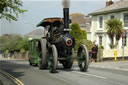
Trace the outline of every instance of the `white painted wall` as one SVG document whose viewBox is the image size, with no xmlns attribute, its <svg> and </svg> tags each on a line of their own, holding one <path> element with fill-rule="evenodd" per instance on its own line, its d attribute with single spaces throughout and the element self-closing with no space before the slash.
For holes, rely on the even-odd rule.
<svg viewBox="0 0 128 85">
<path fill-rule="evenodd" d="M 110 49 L 110 45 L 109 47 L 110 43 L 110 40 L 107 34 L 106 37 L 106 49 Z"/>
</svg>

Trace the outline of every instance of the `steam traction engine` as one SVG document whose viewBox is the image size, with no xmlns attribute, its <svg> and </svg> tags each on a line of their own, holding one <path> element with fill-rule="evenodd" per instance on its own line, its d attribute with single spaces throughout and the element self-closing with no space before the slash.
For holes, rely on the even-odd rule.
<svg viewBox="0 0 128 85">
<path fill-rule="evenodd" d="M 69 16 L 69 8 L 65 8 L 63 9 L 64 13 L 64 18 L 47 18 L 45 19 L 37 25 L 37 27 L 42 26 L 45 28 L 44 36 L 43 39 L 42 37 L 38 46 L 40 48 L 39 51 L 38 63 L 39 69 L 44 69 L 49 68 L 50 72 L 52 73 L 56 72 L 57 67 L 58 63 L 58 61 L 62 64 L 64 68 L 69 69 L 72 67 L 73 63 L 74 55 L 74 51 L 73 49 L 75 45 L 75 40 L 69 33 L 70 29 L 69 28 L 69 21 L 70 23 Z M 85 45 L 80 45 L 78 49 L 77 60 L 78 58 L 78 65 L 81 71 L 87 71 L 89 63 L 89 60 L 88 51 Z"/>
</svg>

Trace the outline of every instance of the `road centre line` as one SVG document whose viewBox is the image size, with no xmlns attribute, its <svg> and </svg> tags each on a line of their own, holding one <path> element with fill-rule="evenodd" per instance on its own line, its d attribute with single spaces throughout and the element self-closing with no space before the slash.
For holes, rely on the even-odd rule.
<svg viewBox="0 0 128 85">
<path fill-rule="evenodd" d="M 13 81 L 18 85 L 24 85 L 22 82 L 10 74 L 2 70 L 0 70 L 0 74 L 1 73 L 9 78 Z"/>
<path fill-rule="evenodd" d="M 102 79 L 106 79 L 108 78 L 104 77 L 92 74 L 79 72 L 73 71 L 72 72 L 84 75 L 90 76 Z"/>
</svg>

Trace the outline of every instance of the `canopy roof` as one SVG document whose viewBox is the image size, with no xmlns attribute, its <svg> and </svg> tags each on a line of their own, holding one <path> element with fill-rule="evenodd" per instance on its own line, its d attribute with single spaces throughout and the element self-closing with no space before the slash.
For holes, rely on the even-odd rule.
<svg viewBox="0 0 128 85">
<path fill-rule="evenodd" d="M 37 27 L 41 26 L 46 27 L 47 25 L 51 25 L 51 23 L 59 22 L 62 23 L 65 21 L 61 18 L 46 18 L 43 20 L 38 24 L 37 23 Z"/>
</svg>

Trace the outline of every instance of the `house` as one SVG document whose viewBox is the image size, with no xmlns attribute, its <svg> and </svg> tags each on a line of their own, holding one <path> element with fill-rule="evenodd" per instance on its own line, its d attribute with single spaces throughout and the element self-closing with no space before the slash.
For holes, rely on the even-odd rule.
<svg viewBox="0 0 128 85">
<path fill-rule="evenodd" d="M 25 34 L 24 37 L 35 38 L 40 38 L 44 36 L 44 32 L 43 27 L 38 27 L 38 28 L 29 33 Z"/>
<path fill-rule="evenodd" d="M 87 34 L 87 39 L 90 40 L 91 40 L 91 34 L 90 30 L 91 26 L 91 18 L 88 16 L 83 15 L 85 14 L 77 13 L 72 13 L 71 15 L 70 13 L 70 18 L 72 22 L 71 24 L 76 23 L 78 23 L 79 24 L 81 29 L 84 30 L 86 30 Z"/>
<path fill-rule="evenodd" d="M 103 8 L 89 14 L 89 16 L 90 14 L 92 18 L 91 33 L 92 31 L 91 36 L 91 41 L 92 41 L 96 40 L 98 45 L 101 46 L 103 46 L 106 51 L 111 51 L 107 49 L 110 49 L 109 44 L 110 46 L 110 40 L 107 34 L 106 35 L 107 29 L 106 31 L 106 26 L 105 22 L 110 19 L 117 18 L 115 19 L 120 19 L 123 23 L 124 28 L 127 32 L 127 36 L 128 36 L 128 5 L 128 0 L 120 0 L 116 2 L 115 2 L 112 0 L 107 0 L 106 3 L 106 7 Z M 121 49 L 122 45 L 122 37 L 119 41 L 119 45 L 117 50 L 120 50 L 117 52 L 120 52 L 119 56 L 120 55 L 121 57 L 122 52 L 121 54 L 122 50 L 121 51 L 122 47 Z M 125 47 L 125 51 L 128 52 L 128 41 L 128 37 L 126 39 L 125 42 L 126 46 Z M 109 56 L 114 56 L 113 54 L 109 55 L 110 54 L 105 54 Z M 128 56 L 128 54 L 127 52 L 127 55 L 124 56 Z"/>
</svg>

